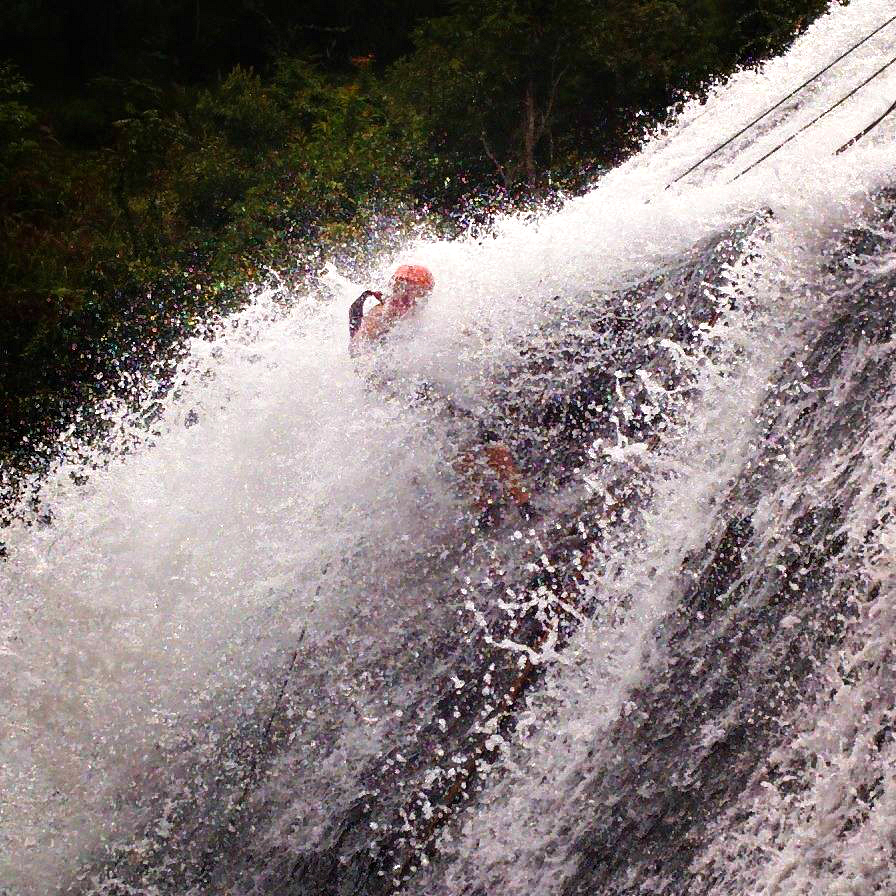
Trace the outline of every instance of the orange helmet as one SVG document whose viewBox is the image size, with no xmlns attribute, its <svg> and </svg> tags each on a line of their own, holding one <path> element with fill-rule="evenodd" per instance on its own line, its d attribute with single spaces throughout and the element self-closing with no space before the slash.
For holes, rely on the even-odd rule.
<svg viewBox="0 0 896 896">
<path fill-rule="evenodd" d="M 429 291 L 433 290 L 435 283 L 434 278 L 431 272 L 424 266 L 415 264 L 399 266 L 391 278 L 391 282 L 393 286 L 402 283 L 422 287 Z"/>
</svg>

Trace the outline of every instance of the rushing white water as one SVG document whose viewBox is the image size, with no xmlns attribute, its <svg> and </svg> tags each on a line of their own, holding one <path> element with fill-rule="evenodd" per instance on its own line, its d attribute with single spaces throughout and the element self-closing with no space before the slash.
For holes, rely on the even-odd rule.
<svg viewBox="0 0 896 896">
<path fill-rule="evenodd" d="M 644 506 L 604 539 L 588 585 L 597 608 L 520 719 L 517 738 L 445 849 L 452 860 L 418 886 L 455 894 L 480 885 L 505 894 L 566 892 L 581 860 L 575 845 L 589 836 L 589 789 L 600 732 L 639 710 L 632 696 L 665 653 L 654 632 L 681 592 L 681 565 L 714 538 L 730 484 L 757 451 L 757 419 L 776 370 L 832 307 L 828 260 L 845 229 L 869 219 L 869 197 L 894 182 L 894 117 L 841 157 L 832 151 L 881 113 L 896 95 L 896 66 L 733 186 L 732 177 L 837 100 L 894 54 L 896 23 L 684 181 L 666 192 L 673 177 L 893 13 L 892 1 L 857 0 L 818 21 L 784 58 L 734 77 L 586 195 L 536 223 L 508 218 L 492 239 L 411 244 L 400 254 L 431 266 L 438 286 L 418 320 L 374 364 L 383 388 L 371 388 L 346 353 L 345 311 L 356 290 L 334 275 L 319 296 L 292 296 L 287 308 L 263 294 L 213 343 L 197 341 L 151 435 L 124 418 L 121 453 L 79 485 L 80 466 L 61 464 L 41 487 L 39 510 L 3 533 L 9 556 L 0 569 L 0 888 L 26 895 L 59 892 L 121 848 L 132 869 L 151 854 L 161 863 L 189 804 L 211 798 L 211 787 L 197 782 L 229 736 L 271 703 L 298 643 L 306 691 L 293 697 L 291 741 L 270 770 L 260 851 L 297 851 L 322 839 L 329 820 L 352 803 L 364 765 L 390 749 L 400 718 L 451 668 L 450 633 L 470 624 L 457 568 L 471 520 L 452 429 L 400 384 L 424 381 L 477 413 L 524 344 L 543 349 L 571 320 L 613 312 L 613 294 L 657 274 L 701 244 L 767 208 L 775 215 L 711 289 L 722 311 L 680 362 L 695 366 L 687 394 L 674 401 L 658 450 L 646 458 L 601 448 L 565 485 L 566 504 L 588 497 L 611 464 L 636 470 Z M 890 521 L 879 530 L 880 551 L 865 548 L 880 588 L 863 606 L 828 675 L 861 662 L 879 671 L 863 680 L 868 696 L 849 685 L 790 709 L 793 740 L 779 748 L 801 783 L 792 793 L 764 785 L 761 770 L 749 794 L 750 824 L 720 818 L 716 845 L 694 860 L 694 869 L 722 893 L 861 893 L 858 882 L 892 857 L 894 829 L 893 750 L 870 758 L 855 744 L 860 714 L 892 718 Z M 854 827 L 850 859 L 834 861 L 842 842 L 828 832 L 818 804 L 841 807 L 857 774 L 882 778 L 873 816 Z M 873 475 L 892 488 L 884 408 Z M 878 493 L 850 511 L 856 541 L 868 530 L 852 518 L 878 511 L 887 501 Z M 770 505 L 757 537 L 773 537 L 776 515 Z M 121 884 L 121 892 L 154 892 L 149 883 Z M 800 763 L 808 753 L 820 757 L 811 774 Z M 536 498 L 547 514 L 561 498 Z M 711 745 L 718 730 L 707 726 L 700 741 Z M 809 488 L 795 466 L 793 490 Z"/>
</svg>

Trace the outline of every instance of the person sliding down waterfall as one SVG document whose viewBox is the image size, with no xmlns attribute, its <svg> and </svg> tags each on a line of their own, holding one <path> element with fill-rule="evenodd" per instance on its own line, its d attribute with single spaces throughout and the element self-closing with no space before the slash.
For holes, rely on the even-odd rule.
<svg viewBox="0 0 896 896">
<path fill-rule="evenodd" d="M 471 482 L 475 491 L 475 505 L 479 515 L 478 526 L 484 528 L 495 524 L 500 518 L 502 504 L 509 498 L 526 521 L 532 520 L 531 497 L 508 446 L 480 422 L 476 420 L 479 433 L 478 445 L 463 451 L 454 467 Z M 375 349 L 377 343 L 381 343 L 400 320 L 413 317 L 419 305 L 432 293 L 435 283 L 432 273 L 421 264 L 399 265 L 389 282 L 389 290 L 384 299 L 383 292 L 367 290 L 351 304 L 349 314 L 349 352 L 353 358 Z M 470 413 L 460 409 L 442 395 L 443 404 L 453 416 L 473 417 Z M 368 298 L 374 298 L 378 303 L 365 313 L 364 307 Z M 427 385 L 422 391 L 422 396 L 435 397 L 433 388 Z"/>
<path fill-rule="evenodd" d="M 382 340 L 394 327 L 398 321 L 410 315 L 416 310 L 419 302 L 429 296 L 435 285 L 434 277 L 428 269 L 420 265 L 402 265 L 395 272 L 390 281 L 390 291 L 384 301 L 382 292 L 369 290 L 361 294 L 350 306 L 349 317 L 350 355 L 356 356 L 371 348 L 371 344 Z M 367 298 L 374 298 L 379 303 L 365 314 L 364 306 Z"/>
</svg>

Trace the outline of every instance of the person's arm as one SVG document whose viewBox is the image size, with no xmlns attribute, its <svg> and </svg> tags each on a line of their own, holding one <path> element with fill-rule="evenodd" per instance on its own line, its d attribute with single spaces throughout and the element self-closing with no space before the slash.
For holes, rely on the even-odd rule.
<svg viewBox="0 0 896 896">
<path fill-rule="evenodd" d="M 374 291 L 366 290 L 351 305 L 349 311 L 349 331 L 350 339 L 352 339 L 360 328 L 364 315 L 364 305 L 367 298 L 372 296 L 381 302 L 381 293 Z"/>
</svg>

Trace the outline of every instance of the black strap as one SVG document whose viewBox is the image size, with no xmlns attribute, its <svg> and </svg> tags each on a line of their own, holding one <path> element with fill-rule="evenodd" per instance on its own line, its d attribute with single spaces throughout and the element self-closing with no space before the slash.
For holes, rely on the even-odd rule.
<svg viewBox="0 0 896 896">
<path fill-rule="evenodd" d="M 351 305 L 349 311 L 349 334 L 352 339 L 360 327 L 364 314 L 364 303 L 368 297 L 373 297 L 381 301 L 381 293 L 370 290 L 366 290 Z"/>
<path fill-rule="evenodd" d="M 896 55 L 887 62 L 830 107 L 826 109 L 764 155 L 741 172 L 728 183 L 732 184 L 792 141 L 809 128 L 835 110 L 853 96 L 865 86 L 879 76 L 887 69 L 896 63 Z"/>
<path fill-rule="evenodd" d="M 666 191 L 734 141 L 816 80 L 896 20 L 896 16 L 893 16 L 857 43 L 844 52 L 821 70 L 793 90 L 786 96 L 749 123 L 723 143 L 719 145 L 684 172 L 678 176 L 667 185 Z"/>
<path fill-rule="evenodd" d="M 857 135 L 837 149 L 835 155 L 840 155 L 856 143 L 863 139 L 866 135 L 876 128 L 881 122 L 896 110 L 896 101 L 883 113 Z"/>
</svg>

